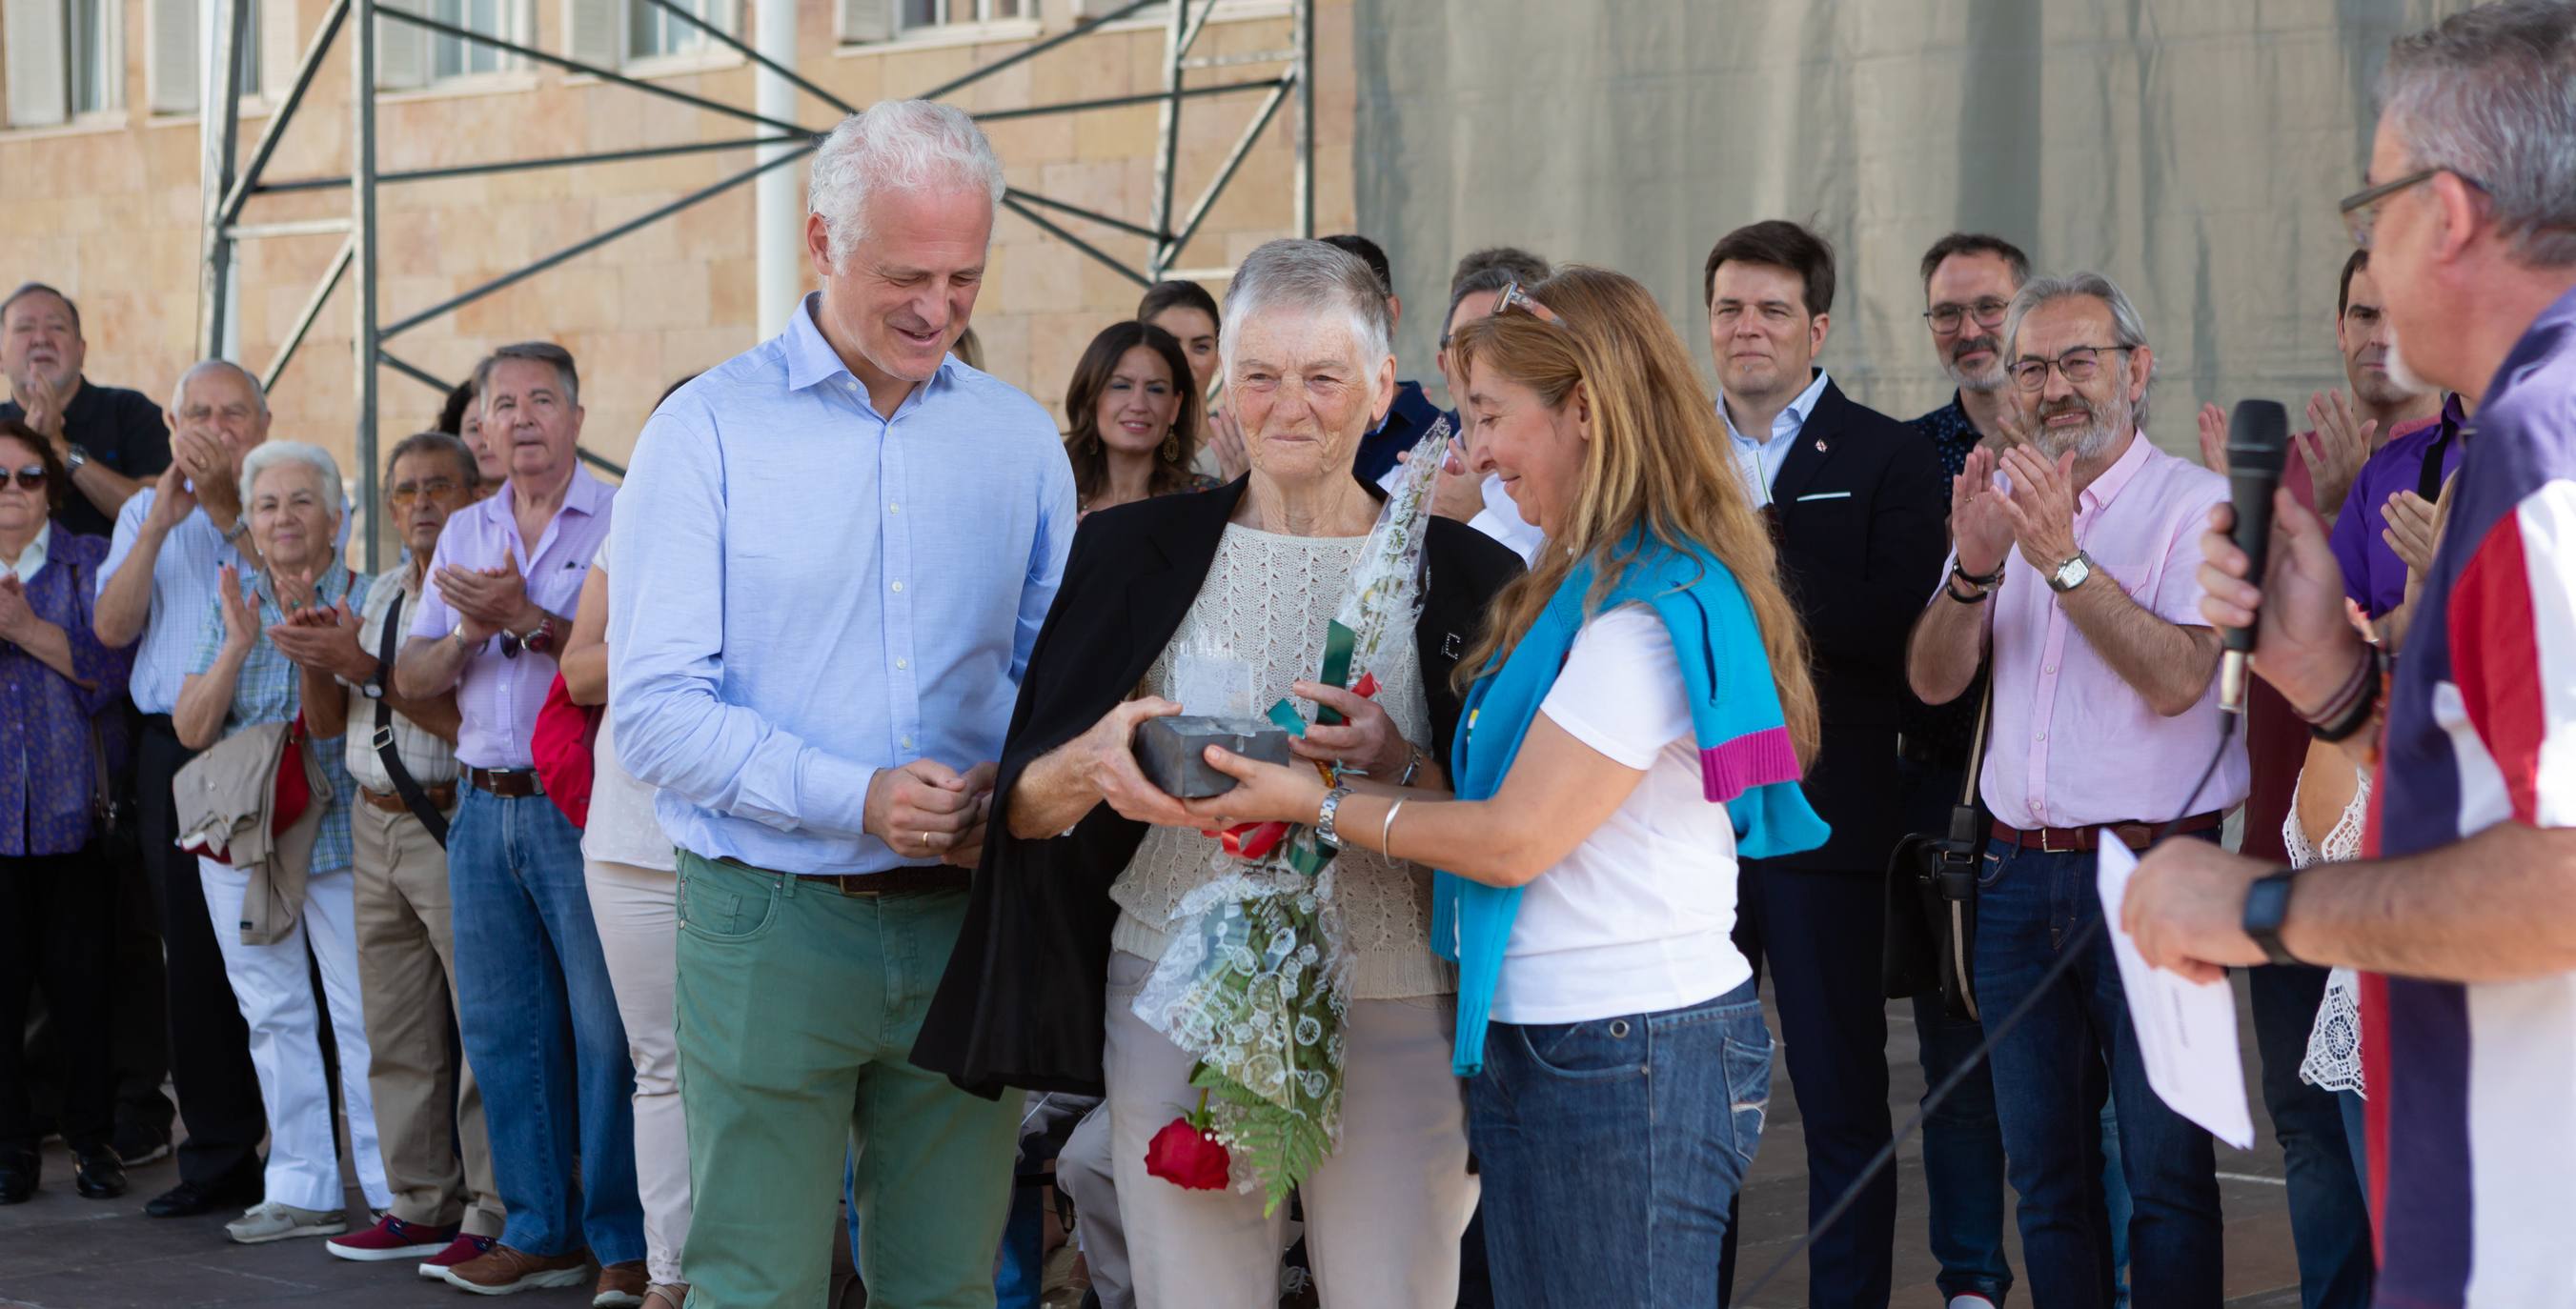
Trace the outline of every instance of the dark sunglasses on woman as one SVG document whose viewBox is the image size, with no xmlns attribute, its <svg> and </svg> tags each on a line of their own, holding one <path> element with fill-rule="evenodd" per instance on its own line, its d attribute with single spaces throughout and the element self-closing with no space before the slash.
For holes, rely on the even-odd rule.
<svg viewBox="0 0 2576 1309">
<path fill-rule="evenodd" d="M 16 484 L 20 489 L 33 491 L 43 489 L 47 480 L 46 468 L 40 464 L 32 464 L 14 470 L 14 477 Z"/>
</svg>

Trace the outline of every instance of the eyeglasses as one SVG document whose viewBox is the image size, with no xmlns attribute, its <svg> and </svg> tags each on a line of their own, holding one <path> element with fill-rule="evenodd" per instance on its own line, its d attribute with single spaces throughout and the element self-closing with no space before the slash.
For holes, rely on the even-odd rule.
<svg viewBox="0 0 2576 1309">
<path fill-rule="evenodd" d="M 2099 372 L 2101 352 L 2126 352 L 2132 347 L 2120 346 L 2097 347 L 2082 346 L 2067 350 L 2054 359 L 2024 358 L 2011 366 L 2010 375 L 2022 391 L 2035 393 L 2044 390 L 2049 372 L 2054 369 L 2073 385 L 2083 385 L 2093 380 Z"/>
<path fill-rule="evenodd" d="M 21 490 L 34 491 L 43 489 L 47 481 L 47 473 L 43 464 L 32 464 L 14 470 L 15 483 Z"/>
<path fill-rule="evenodd" d="M 442 501 L 459 489 L 459 484 L 452 478 L 436 477 L 420 483 L 405 483 L 389 489 L 387 493 L 389 504 L 397 510 L 406 510 L 423 496 Z"/>
<path fill-rule="evenodd" d="M 1980 299 L 1969 305 L 1946 303 L 1933 306 L 1922 315 L 1936 332 L 1947 335 L 1959 332 L 1965 319 L 1972 316 L 1977 323 L 1988 328 L 2000 327 L 2007 314 L 2010 302 L 1989 297 Z"/>
<path fill-rule="evenodd" d="M 2478 191 L 2489 191 L 2485 184 L 2456 170 L 2434 165 L 2388 182 L 2365 188 L 2346 197 L 2339 202 L 2339 212 L 2356 247 L 2363 250 L 2370 249 L 2380 208 L 2386 199 L 2446 172 Z"/>
</svg>

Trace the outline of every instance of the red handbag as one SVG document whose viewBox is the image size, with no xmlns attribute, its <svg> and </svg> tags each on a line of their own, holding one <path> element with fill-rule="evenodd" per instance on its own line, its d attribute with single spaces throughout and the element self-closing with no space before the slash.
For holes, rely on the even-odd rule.
<svg viewBox="0 0 2576 1309">
<path fill-rule="evenodd" d="M 313 797 L 304 765 L 303 749 L 307 734 L 303 716 L 299 709 L 282 749 L 273 783 L 271 806 L 271 836 L 282 834 L 296 822 L 311 805 Z M 229 852 L 201 847 L 196 853 L 228 866 L 233 865 Z"/>
<path fill-rule="evenodd" d="M 602 707 L 575 705 L 561 675 L 557 673 L 534 723 L 531 744 L 533 764 L 548 797 L 576 828 L 585 828 L 593 785 L 595 744 Z"/>
</svg>

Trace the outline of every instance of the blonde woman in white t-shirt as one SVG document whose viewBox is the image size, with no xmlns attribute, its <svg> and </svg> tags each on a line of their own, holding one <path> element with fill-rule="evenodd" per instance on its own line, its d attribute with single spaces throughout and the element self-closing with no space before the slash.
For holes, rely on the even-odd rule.
<svg viewBox="0 0 2576 1309">
<path fill-rule="evenodd" d="M 1469 1133 L 1484 1177 L 1483 1218 L 1497 1304 L 1714 1304 L 1730 1203 L 1759 1144 L 1773 1053 L 1747 960 L 1734 947 L 1736 860 L 1812 849 L 1826 833 L 1795 784 L 1819 730 L 1803 635 L 1778 581 L 1771 541 L 1731 465 L 1711 401 L 1655 301 L 1633 278 L 1573 268 L 1534 289 L 1507 288 L 1492 316 L 1455 334 L 1476 472 L 1495 471 L 1548 543 L 1533 572 L 1497 597 L 1484 635 L 1458 666 L 1474 674 L 1447 791 L 1363 784 L 1326 790 L 1314 773 L 1207 752 L 1241 786 L 1188 809 L 1209 825 L 1264 819 L 1314 823 L 1343 849 L 1436 865 L 1434 948 L 1460 961 L 1456 1071 L 1469 1076 Z"/>
</svg>

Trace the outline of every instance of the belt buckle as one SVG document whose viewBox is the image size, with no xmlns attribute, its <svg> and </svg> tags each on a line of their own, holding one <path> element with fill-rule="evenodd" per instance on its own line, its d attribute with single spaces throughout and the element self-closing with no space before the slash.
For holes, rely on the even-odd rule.
<svg viewBox="0 0 2576 1309">
<path fill-rule="evenodd" d="M 375 730 L 370 741 L 371 747 L 380 751 L 392 745 L 394 741 L 392 725 L 389 721 L 387 724 Z"/>
<path fill-rule="evenodd" d="M 2072 846 L 2063 848 L 2055 847 L 2051 842 L 2051 833 L 2054 829 L 2044 827 L 2038 830 L 2041 837 L 2041 850 L 2045 853 L 2058 853 L 2079 852 L 2078 848 Z"/>
</svg>

